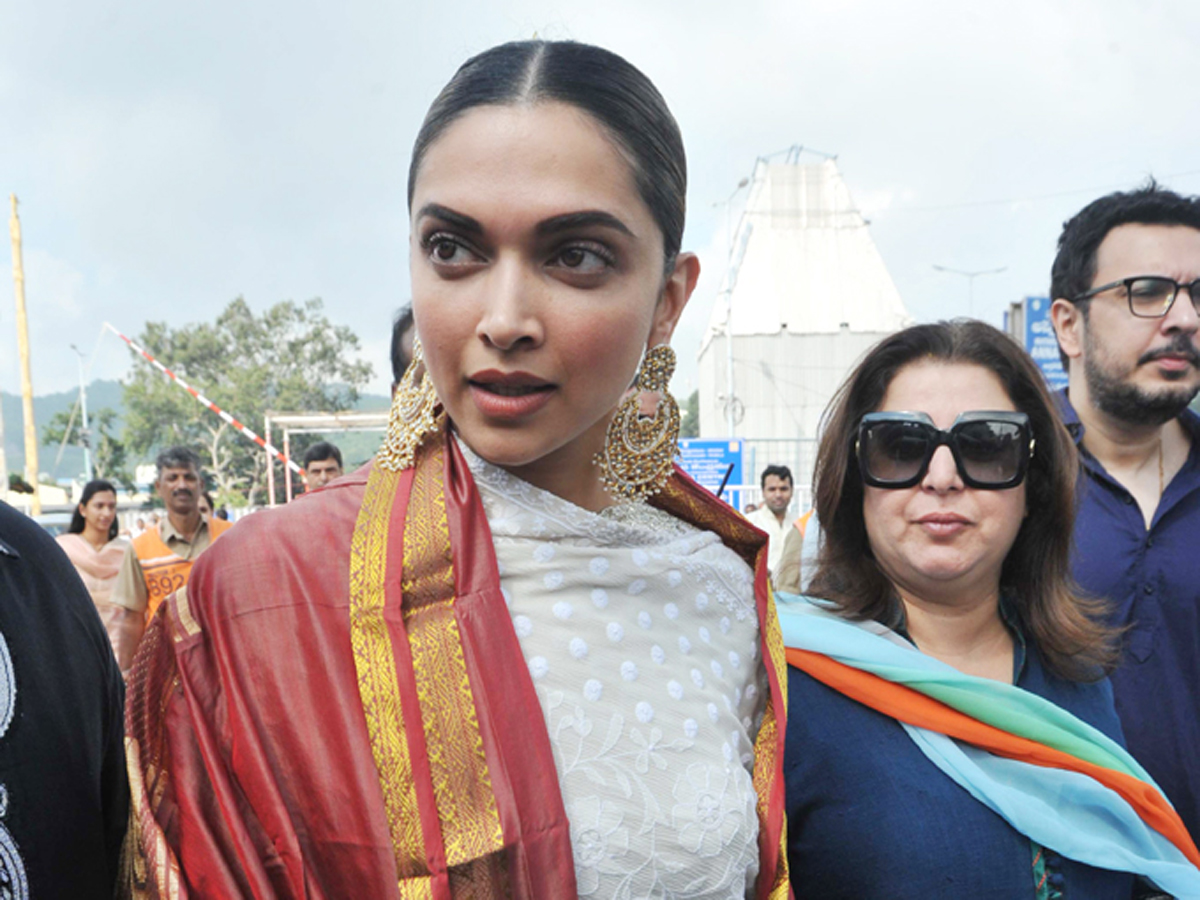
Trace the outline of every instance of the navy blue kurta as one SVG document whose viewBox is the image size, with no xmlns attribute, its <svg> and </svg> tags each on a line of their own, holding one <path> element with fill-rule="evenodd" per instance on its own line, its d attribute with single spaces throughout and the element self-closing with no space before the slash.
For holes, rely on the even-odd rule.
<svg viewBox="0 0 1200 900">
<path fill-rule="evenodd" d="M 796 898 L 875 900 L 1018 900 L 1037 897 L 1033 863 L 1037 848 L 999 816 L 979 802 L 929 760 L 895 719 L 861 705 L 797 669 L 789 668 L 789 708 L 785 759 L 790 873 Z M 1035 648 L 1017 646 L 1014 683 L 1059 705 L 1118 742 L 1123 742 L 1108 680 L 1087 684 L 1068 682 L 1048 672 Z M 1134 890 L 1134 876 L 1097 869 L 1046 853 L 1049 886 L 1069 900 L 1129 900 Z"/>
</svg>

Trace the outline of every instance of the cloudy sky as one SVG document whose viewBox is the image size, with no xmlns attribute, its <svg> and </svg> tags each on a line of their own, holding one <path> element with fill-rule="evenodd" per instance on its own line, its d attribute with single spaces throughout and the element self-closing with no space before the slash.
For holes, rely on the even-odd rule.
<svg viewBox="0 0 1200 900">
<path fill-rule="evenodd" d="M 1177 190 L 1200 194 L 1200 119 L 1196 92 L 1200 5 L 1194 0 L 1006 0 L 1002 3 L 949 0 L 811 0 L 715 2 L 497 0 L 448 3 L 207 0 L 201 3 L 0 0 L 0 191 L 20 198 L 35 392 L 63 391 L 78 382 L 72 342 L 90 359 L 92 377 L 119 377 L 128 369 L 129 355 L 113 336 L 98 338 L 105 320 L 133 336 L 151 319 L 177 324 L 210 319 L 238 294 L 258 310 L 282 299 L 324 298 L 329 317 L 356 330 L 376 371 L 373 390 L 386 390 L 389 317 L 408 296 L 405 178 L 411 144 L 429 102 L 463 59 L 495 43 L 537 35 L 597 42 L 626 56 L 656 81 L 680 122 L 690 158 L 689 220 L 684 246 L 699 251 L 707 270 L 675 342 L 681 357 L 678 392 L 694 387 L 696 352 L 712 307 L 724 259 L 725 200 L 759 157 L 799 144 L 834 155 L 909 309 L 919 321 L 966 313 L 966 279 L 935 272 L 934 263 L 969 271 L 1006 266 L 1005 273 L 976 280 L 975 312 L 996 324 L 1010 300 L 1045 291 L 1055 238 L 1062 221 L 1091 198 L 1154 175 Z M 19 390 L 11 287 L 0 289 L 0 390 Z"/>
</svg>

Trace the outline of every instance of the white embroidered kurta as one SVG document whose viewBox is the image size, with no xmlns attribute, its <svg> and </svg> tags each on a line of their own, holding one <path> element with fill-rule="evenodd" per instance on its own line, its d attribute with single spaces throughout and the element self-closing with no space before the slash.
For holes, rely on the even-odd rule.
<svg viewBox="0 0 1200 900">
<path fill-rule="evenodd" d="M 590 898 L 743 898 L 751 894 L 758 867 L 756 799 L 751 777 L 753 749 L 766 692 L 750 568 L 713 533 L 701 531 L 645 504 L 631 504 L 592 514 L 480 460 L 464 446 L 494 537 L 503 591 L 544 712 L 570 827 L 580 896 Z"/>
</svg>

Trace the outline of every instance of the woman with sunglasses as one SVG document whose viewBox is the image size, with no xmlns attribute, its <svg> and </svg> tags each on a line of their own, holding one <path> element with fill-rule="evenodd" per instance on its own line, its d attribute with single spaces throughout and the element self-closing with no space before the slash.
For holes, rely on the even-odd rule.
<svg viewBox="0 0 1200 900">
<path fill-rule="evenodd" d="M 1112 659 L 1113 635 L 1098 622 L 1099 605 L 1078 595 L 1067 574 L 1076 471 L 1075 452 L 1034 362 L 1008 337 L 981 322 L 957 321 L 913 327 L 889 337 L 871 350 L 835 396 L 822 437 L 814 478 L 815 505 L 826 535 L 808 597 L 778 595 L 789 667 L 789 717 L 785 760 L 791 880 L 797 898 L 1074 898 L 1127 900 L 1153 885 L 1181 896 L 1200 896 L 1199 855 L 1171 807 L 1124 749 L 1105 669 Z"/>
<path fill-rule="evenodd" d="M 134 831 L 153 895 L 172 896 L 176 883 L 203 897 L 454 898 L 784 898 L 788 891 L 783 846 L 783 658 L 768 590 L 763 535 L 674 468 L 678 409 L 666 391 L 674 361 L 669 341 L 699 274 L 697 258 L 681 249 L 687 179 L 682 139 L 664 100 L 644 75 L 614 53 L 579 43 L 530 41 L 494 47 L 465 63 L 436 98 L 418 134 L 409 171 L 410 263 L 416 335 L 412 362 L 395 390 L 389 433 L 374 463 L 280 510 L 254 515 L 199 560 L 187 586 L 152 621 L 130 681 L 129 731 L 138 815 Z"/>
</svg>

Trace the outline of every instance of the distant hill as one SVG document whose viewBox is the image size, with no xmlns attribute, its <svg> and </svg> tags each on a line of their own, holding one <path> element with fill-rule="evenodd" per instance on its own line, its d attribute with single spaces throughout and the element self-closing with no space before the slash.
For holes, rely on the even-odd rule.
<svg viewBox="0 0 1200 900">
<path fill-rule="evenodd" d="M 24 429 L 21 396 L 0 392 L 0 408 L 3 414 L 5 447 L 9 471 L 24 472 Z M 58 477 L 67 477 L 83 472 L 83 450 L 76 446 L 66 446 L 61 461 L 55 471 L 55 458 L 58 452 L 58 444 L 50 446 L 43 444 L 39 448 L 39 464 L 42 472 Z M 34 396 L 34 413 L 39 439 L 45 426 L 57 412 L 66 410 L 68 416 L 78 397 L 78 390 Z M 122 386 L 117 380 L 95 380 L 86 388 L 89 413 L 108 406 L 117 411 L 120 423 L 123 427 Z"/>
<path fill-rule="evenodd" d="M 20 396 L 0 392 L 0 408 L 3 416 L 5 447 L 9 472 L 24 472 L 24 445 L 23 416 Z M 83 450 L 76 446 L 64 447 L 61 460 L 56 469 L 55 462 L 59 446 L 42 444 L 39 448 L 39 464 L 42 472 L 57 478 L 68 478 L 81 474 L 84 468 Z M 89 413 L 105 407 L 113 408 L 118 413 L 118 431 L 124 427 L 123 387 L 118 380 L 95 380 L 86 388 Z M 331 434 L 324 437 L 341 446 L 347 466 L 359 464 L 371 456 L 382 438 L 382 434 L 357 433 L 353 434 Z M 58 411 L 66 411 L 68 415 L 78 398 L 78 391 L 63 391 L 34 397 L 34 412 L 39 438 L 45 426 Z M 390 398 L 384 395 L 363 394 L 354 408 L 365 411 L 386 410 L 390 404 Z"/>
</svg>

